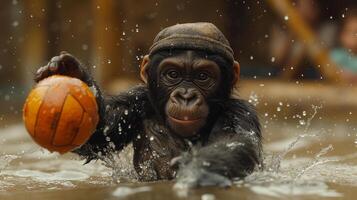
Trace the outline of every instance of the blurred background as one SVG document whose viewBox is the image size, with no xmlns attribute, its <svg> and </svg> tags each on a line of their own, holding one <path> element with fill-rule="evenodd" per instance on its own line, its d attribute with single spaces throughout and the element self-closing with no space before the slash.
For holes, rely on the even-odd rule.
<svg viewBox="0 0 357 200">
<path fill-rule="evenodd" d="M 311 109 L 312 104 L 325 106 L 320 116 L 333 115 L 342 115 L 343 120 L 352 118 L 351 113 L 357 106 L 357 89 L 353 86 L 357 79 L 357 25 L 356 0 L 296 0 L 292 1 L 268 0 L 264 1 L 224 0 L 207 1 L 203 0 L 173 0 L 167 1 L 135 0 L 55 0 L 51 1 L 41 0 L 31 1 L 9 0 L 0 2 L 0 23 L 2 24 L 0 34 L 0 126 L 5 127 L 21 119 L 23 102 L 34 83 L 32 77 L 37 68 L 46 64 L 50 58 L 64 50 L 76 56 L 83 64 L 89 68 L 106 93 L 114 93 L 140 82 L 138 74 L 141 59 L 147 52 L 156 34 L 165 27 L 179 23 L 203 21 L 211 22 L 218 26 L 229 40 L 235 52 L 235 58 L 241 63 L 242 79 L 239 84 L 239 95 L 248 99 L 258 107 L 261 115 L 291 117 L 304 110 Z M 281 109 L 282 105 L 289 105 L 290 109 Z"/>
<path fill-rule="evenodd" d="M 155 0 L 3 0 L 0 5 L 0 199 L 54 199 L 109 199 L 114 186 L 110 184 L 113 179 L 120 180 L 121 176 L 126 180 L 133 170 L 130 149 L 121 153 L 117 162 L 93 162 L 83 167 L 83 161 L 73 154 L 67 154 L 63 156 L 43 150 L 29 137 L 21 121 L 24 101 L 34 84 L 33 76 L 37 69 L 64 50 L 76 56 L 91 72 L 106 94 L 114 94 L 140 83 L 139 74 L 139 65 L 157 33 L 165 27 L 179 23 L 205 21 L 214 23 L 225 34 L 234 50 L 236 59 L 241 63 L 241 78 L 234 93 L 256 105 L 263 128 L 265 171 L 252 174 L 246 185 L 216 192 L 210 189 L 203 191 L 215 194 L 218 199 L 235 199 L 239 196 L 249 199 L 265 199 L 263 195 L 281 195 L 281 199 L 317 199 L 333 197 L 355 200 L 357 181 L 357 19 L 357 0 Z M 172 185 L 163 182 L 152 186 L 152 192 L 132 199 L 151 199 L 156 195 L 163 199 L 178 199 L 172 193 Z M 190 199 L 204 199 L 200 193 Z"/>
</svg>

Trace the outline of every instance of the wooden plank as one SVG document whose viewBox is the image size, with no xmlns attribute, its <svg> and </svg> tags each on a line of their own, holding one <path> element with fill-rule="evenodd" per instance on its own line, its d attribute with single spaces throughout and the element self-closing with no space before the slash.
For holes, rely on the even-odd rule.
<svg viewBox="0 0 357 200">
<path fill-rule="evenodd" d="M 311 57 L 317 66 L 317 70 L 329 81 L 334 82 L 342 82 L 341 75 L 341 70 L 339 70 L 336 64 L 330 59 L 329 55 L 328 50 L 321 46 L 318 39 L 315 34 L 311 29 L 304 21 L 292 5 L 292 2 L 289 0 L 268 0 L 268 2 L 271 6 L 280 16 L 285 22 L 288 26 L 291 31 L 296 35 L 298 40 L 299 40 L 307 47 L 308 53 Z"/>
<path fill-rule="evenodd" d="M 110 0 L 92 0 L 92 9 L 94 17 L 93 42 L 93 51 L 95 67 L 95 78 L 99 81 L 101 85 L 106 85 L 109 80 L 120 77 L 125 77 L 124 71 L 120 61 L 122 57 L 120 48 L 117 44 L 119 43 L 121 34 L 122 34 L 121 28 L 119 25 L 121 21 L 116 19 L 116 14 L 121 7 L 116 5 L 116 1 Z"/>
<path fill-rule="evenodd" d="M 33 73 L 39 68 L 41 64 L 45 64 L 44 62 L 46 59 L 48 47 L 47 44 L 47 29 L 46 31 L 47 21 L 46 13 L 41 10 L 46 9 L 47 5 L 47 0 L 38 0 L 36 1 L 23 1 L 24 11 L 23 28 L 24 38 L 24 42 L 21 48 L 21 66 L 23 67 L 24 77 L 25 82 L 28 87 L 32 86 L 33 80 Z"/>
</svg>

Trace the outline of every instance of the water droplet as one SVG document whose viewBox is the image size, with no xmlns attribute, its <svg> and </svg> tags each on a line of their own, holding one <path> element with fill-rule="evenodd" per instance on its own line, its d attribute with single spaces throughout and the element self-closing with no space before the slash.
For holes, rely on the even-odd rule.
<svg viewBox="0 0 357 200">
<path fill-rule="evenodd" d="M 105 134 L 109 131 L 109 128 L 110 127 L 106 126 L 103 131 L 104 135 Z"/>
<path fill-rule="evenodd" d="M 208 194 L 204 194 L 201 196 L 201 200 L 215 200 L 215 195 L 211 194 L 210 194 L 206 193 Z"/>
<path fill-rule="evenodd" d="M 19 24 L 19 22 L 18 21 L 14 21 L 12 24 L 13 27 L 17 27 Z"/>
<path fill-rule="evenodd" d="M 10 99 L 10 95 L 5 95 L 4 97 L 5 101 L 9 101 Z"/>
<path fill-rule="evenodd" d="M 120 135 L 122 131 L 122 127 L 120 125 L 118 128 L 119 133 Z"/>
<path fill-rule="evenodd" d="M 87 49 L 88 51 L 88 45 L 87 44 L 83 44 L 82 46 L 82 50 L 86 51 Z"/>
</svg>

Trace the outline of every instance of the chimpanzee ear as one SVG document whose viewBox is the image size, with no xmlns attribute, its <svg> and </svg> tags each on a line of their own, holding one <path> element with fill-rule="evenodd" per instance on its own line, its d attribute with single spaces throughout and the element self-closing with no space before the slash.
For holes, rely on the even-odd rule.
<svg viewBox="0 0 357 200">
<path fill-rule="evenodd" d="M 234 76 L 232 85 L 234 86 L 235 85 L 238 83 L 240 76 L 240 64 L 236 61 L 234 61 L 233 66 L 233 70 Z"/>
<path fill-rule="evenodd" d="M 146 84 L 147 84 L 148 74 L 148 64 L 150 60 L 149 57 L 149 55 L 145 55 L 142 61 L 140 69 L 140 76 L 142 81 Z"/>
</svg>

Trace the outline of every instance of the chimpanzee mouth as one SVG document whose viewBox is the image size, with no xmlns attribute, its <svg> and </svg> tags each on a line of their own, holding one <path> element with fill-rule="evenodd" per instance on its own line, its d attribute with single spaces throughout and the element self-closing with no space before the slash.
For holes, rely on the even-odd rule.
<svg viewBox="0 0 357 200">
<path fill-rule="evenodd" d="M 203 122 L 208 114 L 209 113 L 205 110 L 207 109 L 199 108 L 193 108 L 195 109 L 189 108 L 191 109 L 176 107 L 178 106 L 176 106 L 171 105 L 166 108 L 166 112 L 168 120 L 171 120 L 175 122 L 176 123 L 191 123 L 198 122 L 203 120 Z"/>
<path fill-rule="evenodd" d="M 203 118 L 199 118 L 191 119 L 190 118 L 186 116 L 181 119 L 168 115 L 168 116 L 170 119 L 171 120 L 177 123 L 182 124 L 190 124 L 200 122 L 202 119 L 203 121 Z"/>
<path fill-rule="evenodd" d="M 201 127 L 203 126 L 205 122 L 205 118 L 195 118 L 183 117 L 183 119 L 175 117 L 168 115 L 167 117 L 167 121 L 170 127 L 173 131 L 175 133 L 183 137 L 190 137 L 196 135 Z"/>
</svg>

